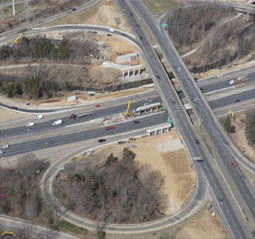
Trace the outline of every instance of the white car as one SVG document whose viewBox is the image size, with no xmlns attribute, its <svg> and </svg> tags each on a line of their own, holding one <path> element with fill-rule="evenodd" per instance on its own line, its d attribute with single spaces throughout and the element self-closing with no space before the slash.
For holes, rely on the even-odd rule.
<svg viewBox="0 0 255 239">
<path fill-rule="evenodd" d="M 231 85 L 234 84 L 234 80 L 230 80 L 229 84 Z"/>
<path fill-rule="evenodd" d="M 116 31 L 112 28 L 110 28 L 109 30 L 110 32 L 114 32 Z"/>
<path fill-rule="evenodd" d="M 29 122 L 25 125 L 28 127 L 34 126 L 36 124 L 33 122 Z"/>
<path fill-rule="evenodd" d="M 44 116 L 40 114 L 41 115 L 36 115 L 35 118 L 36 119 L 38 120 L 43 118 Z"/>
<path fill-rule="evenodd" d="M 217 77 L 222 77 L 224 75 L 222 74 L 218 74 Z"/>
<path fill-rule="evenodd" d="M 63 123 L 64 122 L 60 119 L 61 120 L 57 120 L 52 123 L 53 126 L 59 125 Z"/>
<path fill-rule="evenodd" d="M 0 149 L 4 149 L 9 147 L 9 145 L 7 144 L 3 145 L 2 146 L 1 144 Z"/>
<path fill-rule="evenodd" d="M 2 150 L 0 150 L 0 155 L 4 154 L 4 151 Z"/>
</svg>

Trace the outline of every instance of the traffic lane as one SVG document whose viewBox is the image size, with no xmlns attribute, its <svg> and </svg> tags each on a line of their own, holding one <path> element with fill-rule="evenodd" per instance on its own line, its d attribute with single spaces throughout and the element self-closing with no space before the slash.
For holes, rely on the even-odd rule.
<svg viewBox="0 0 255 239">
<path fill-rule="evenodd" d="M 210 84 L 202 85 L 198 83 L 200 90 L 204 93 L 206 93 L 222 89 L 234 86 L 240 84 L 254 84 L 255 82 L 255 73 L 251 73 L 246 75 L 247 77 L 247 79 L 241 81 L 237 81 L 237 78 L 239 77 L 233 77 L 230 79 L 226 80 L 222 80 L 218 82 Z M 230 84 L 231 79 L 232 81 L 233 79 L 234 83 Z"/>
<path fill-rule="evenodd" d="M 224 80 L 228 80 L 239 77 L 240 76 L 252 75 L 254 72 L 254 66 L 250 66 L 250 67 L 243 68 L 236 70 L 231 71 L 224 73 L 223 72 L 221 77 L 216 76 L 218 75 L 212 76 L 211 76 L 207 78 L 198 79 L 198 84 L 205 85 L 209 83 L 215 83 Z M 161 32 L 163 33 L 162 30 Z"/>
<path fill-rule="evenodd" d="M 177 70 L 181 72 L 180 73 L 178 72 L 177 74 L 179 73 L 179 75 L 183 75 L 182 70 L 183 72 L 183 68 L 182 66 L 178 66 L 174 64 L 173 69 L 174 67 L 176 72 Z M 143 10 L 139 8 L 139 4 L 138 6 L 138 8 L 136 3 L 140 2 L 138 1 L 132 1 L 133 3 L 134 8 L 138 10 L 136 11 L 140 13 L 144 11 Z M 239 232 L 242 234 L 241 235 L 241 236 L 245 235 L 244 231 L 240 229 L 238 232 L 238 230 L 236 231 L 236 235 L 240 235 Z M 147 17 L 148 19 L 148 16 L 149 15 L 145 14 L 142 17 L 146 20 Z M 173 58 L 175 59 L 171 59 L 171 62 L 177 62 L 178 64 L 178 61 L 176 61 L 176 57 Z M 148 25 L 150 25 L 151 28 L 153 28 L 153 25 L 154 23 L 149 24 L 148 21 L 146 21 Z M 239 222 L 238 222 L 236 217 L 235 216 L 236 221 L 235 219 L 235 224 L 239 224 Z M 185 135 L 183 135 L 181 136 L 185 137 Z M 157 33 L 156 36 L 159 36 Z M 139 32 L 138 30 L 138 34 L 139 36 Z M 231 224 L 231 220 L 229 223 Z M 157 40 L 160 41 L 160 40 L 161 39 Z M 187 80 L 189 78 L 188 76 Z M 184 142 L 187 143 L 187 141 Z M 165 96 L 167 93 L 166 91 L 166 93 Z M 171 105 L 170 103 L 170 105 L 169 108 Z M 122 2 L 124 2 L 123 0 Z M 173 51 L 172 53 L 174 53 Z M 169 103 L 168 101 L 167 103 Z M 214 191 L 216 191 L 215 189 Z M 238 227 L 240 228 L 240 226 Z M 153 29 L 152 30 L 153 32 Z M 141 31 L 140 32 L 141 34 Z M 155 34 L 155 31 L 154 32 Z M 186 78 L 186 75 L 185 76 Z M 186 85 L 186 82 L 185 83 Z M 192 147 L 191 148 L 192 150 Z"/>
<path fill-rule="evenodd" d="M 174 111 L 175 115 L 178 115 L 178 111 L 177 113 L 176 110 L 175 104 L 178 104 L 178 100 L 177 102 L 174 101 L 174 97 L 173 95 L 169 98 L 170 93 L 171 95 L 171 88 L 169 92 L 168 89 L 170 87 L 166 87 L 169 86 L 165 84 L 165 81 L 163 81 L 163 77 L 162 79 L 157 79 L 158 83 L 159 84 L 161 85 L 161 89 L 163 90 L 167 90 L 166 94 L 163 95 L 163 97 L 168 97 L 164 100 L 167 102 L 172 102 L 168 105 L 170 105 L 172 111 Z M 186 133 L 181 135 L 187 139 L 184 142 L 190 144 L 190 141 L 193 142 L 194 136 L 195 135 L 190 135 L 191 130 L 189 129 L 185 123 L 181 125 L 179 123 L 180 123 L 178 120 L 179 129 L 179 131 L 181 131 L 185 129 L 186 132 L 183 133 Z M 238 236 L 240 231 L 241 232 L 243 233 L 240 235 L 244 235 L 241 228 L 239 231 L 240 226 L 236 226 L 236 224 L 232 223 L 235 228 L 238 228 L 236 236 L 237 234 Z M 193 146 L 187 145 L 190 146 L 189 149 L 191 152 L 195 152 L 192 150 L 195 149 L 193 144 Z M 146 60 L 153 59 L 152 57 L 152 55 Z M 158 68 L 157 70 L 153 72 L 161 72 Z M 180 121 L 182 121 L 182 118 L 179 118 Z M 148 42 L 143 41 L 143 43 L 147 43 Z M 152 70 L 153 69 L 153 65 L 151 65 Z M 182 108 L 177 107 L 181 110 Z M 138 30 L 138 34 L 139 36 L 139 32 Z M 148 49 L 149 51 L 152 49 Z M 144 53 L 145 55 L 145 51 L 143 51 Z M 187 136 L 189 139 L 186 138 Z M 125 2 L 123 1 L 122 1 L 120 2 Z M 135 27 L 134 25 L 133 27 Z M 183 118 L 185 118 L 184 116 Z"/>
<path fill-rule="evenodd" d="M 115 128 L 112 130 L 107 130 L 103 127 L 93 130 L 88 130 L 80 132 L 64 135 L 57 136 L 21 143 L 13 144 L 8 148 L 4 150 L 4 155 L 0 156 L 5 157 L 19 154 L 33 151 L 50 147 L 55 147 L 59 145 L 72 143 L 74 142 L 107 136 L 137 129 L 140 129 L 154 125 L 156 121 L 158 124 L 167 122 L 167 116 L 166 112 L 161 114 L 158 114 L 153 117 L 147 117 L 140 120 L 138 125 L 134 123 L 135 120 L 115 125 L 114 124 Z"/>
<path fill-rule="evenodd" d="M 215 100 L 211 101 L 208 102 L 211 108 L 214 109 L 223 107 L 229 105 L 238 103 L 244 101 L 252 99 L 255 97 L 255 89 L 253 89 L 248 91 L 247 91 L 232 95 Z"/>
<path fill-rule="evenodd" d="M 214 139 L 214 143 L 221 157 L 221 161 L 218 163 L 220 164 L 224 163 L 225 167 L 221 167 L 222 173 L 223 171 L 225 175 L 227 174 L 231 176 L 229 179 L 233 180 L 235 182 L 232 187 L 232 191 L 236 191 L 245 202 L 246 206 L 244 204 L 243 208 L 247 206 L 250 212 L 252 213 L 253 217 L 255 217 L 255 210 L 254 206 L 255 204 L 255 200 L 253 194 L 251 193 L 250 188 L 247 184 L 243 176 L 240 172 L 237 172 L 239 176 L 234 175 L 233 170 L 232 168 L 228 166 L 229 162 L 231 162 L 231 161 L 235 162 L 235 160 L 231 153 L 227 149 L 231 147 L 230 146 L 229 142 L 225 138 L 222 133 L 217 130 L 217 126 L 213 119 L 208 117 L 209 116 L 205 114 L 206 110 L 207 109 L 203 108 L 203 104 L 201 101 L 197 101 L 196 104 L 196 109 L 199 109 L 199 118 L 202 119 L 202 123 L 207 130 L 207 131 L 212 139 Z"/>
<path fill-rule="evenodd" d="M 123 112 L 127 109 L 127 103 L 125 104 L 119 105 L 112 107 L 108 108 L 104 108 L 96 110 L 95 111 L 78 114 L 77 115 L 76 119 L 70 119 L 69 117 L 72 113 L 73 112 L 69 113 L 69 116 L 61 117 L 48 121 L 40 123 L 37 123 L 37 121 L 32 121 L 36 123 L 34 124 L 36 125 L 29 127 L 24 126 L 13 128 L 5 129 L 0 131 L 1 137 L 7 138 L 10 137 L 22 135 L 27 134 L 40 133 L 38 132 L 45 131 L 55 129 L 74 124 L 85 122 L 87 122 L 91 120 L 100 118 L 105 117 Z M 130 111 L 135 110 L 135 108 L 144 105 L 145 103 L 149 103 L 149 102 L 145 100 L 142 100 L 131 103 Z M 155 98 L 150 98 L 150 103 L 155 103 L 161 101 L 159 97 L 153 97 Z M 59 119 L 63 120 L 63 124 L 54 126 L 52 126 L 53 122 Z M 81 117 L 78 117 L 82 115 L 86 115 Z"/>
<path fill-rule="evenodd" d="M 213 136 L 212 130 L 213 131 L 217 131 L 219 130 L 214 121 L 209 110 L 206 105 L 201 99 L 201 97 L 199 93 L 193 83 L 188 72 L 186 72 L 186 70 L 178 57 L 177 53 L 173 50 L 171 44 L 169 48 L 167 41 L 168 42 L 164 34 L 164 37 L 161 37 L 160 34 L 153 35 L 158 36 L 157 39 L 158 40 L 160 45 L 164 48 L 164 52 L 167 52 L 166 56 L 168 57 L 168 62 L 174 62 L 173 69 L 175 73 L 179 78 L 180 79 L 182 79 L 182 83 L 184 87 L 188 93 L 190 100 L 192 103 L 192 105 L 196 106 L 196 103 L 200 103 L 199 106 L 194 109 L 198 114 L 201 121 L 205 122 L 204 124 L 207 131 L 212 138 L 213 142 L 217 142 L 218 138 Z M 221 148 L 218 149 L 220 153 L 227 151 L 227 150 L 224 145 L 216 145 Z M 249 193 L 249 196 L 251 196 L 251 200 L 254 204 L 252 205 L 255 205 L 255 202 L 249 190 L 245 190 Z M 229 157 L 230 159 L 230 155 L 229 151 L 226 159 L 225 159 L 221 153 L 221 157 L 222 155 L 222 160 L 227 160 Z M 152 29 L 154 23 L 151 23 L 150 26 Z M 210 126 L 211 124 L 214 125 L 213 130 Z M 248 206 L 251 202 L 247 202 Z M 143 17 L 146 18 L 145 14 Z"/>
</svg>

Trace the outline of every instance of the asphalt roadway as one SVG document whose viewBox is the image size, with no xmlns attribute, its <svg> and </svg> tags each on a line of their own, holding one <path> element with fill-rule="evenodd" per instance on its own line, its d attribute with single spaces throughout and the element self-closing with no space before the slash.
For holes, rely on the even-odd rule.
<svg viewBox="0 0 255 239">
<path fill-rule="evenodd" d="M 62 128 L 66 126 L 90 121 L 91 120 L 100 118 L 105 117 L 126 111 L 127 103 L 101 109 L 99 108 L 95 110 L 84 113 L 75 113 L 78 115 L 85 115 L 82 117 L 78 117 L 75 119 L 69 119 L 69 117 L 72 112 L 67 115 L 63 117 L 63 116 L 53 119 L 46 121 L 40 122 L 40 120 L 27 120 L 30 121 L 34 121 L 35 125 L 31 127 L 22 126 L 5 129 L 0 130 L 1 140 L 1 145 L 5 141 L 10 137 L 25 135 L 39 134 L 41 132 L 48 132 L 46 131 Z M 236 94 L 225 97 L 215 100 L 209 102 L 209 105 L 214 109 L 229 105 L 254 98 L 255 94 L 255 89 L 244 92 L 246 94 L 240 93 Z M 148 102 L 145 100 L 140 100 L 132 103 L 131 107 L 131 111 L 135 109 L 136 107 L 141 106 Z M 52 126 L 52 123 L 58 119 L 62 119 L 63 123 L 62 125 Z M 160 97 L 151 97 L 151 103 L 162 102 Z"/>
<path fill-rule="evenodd" d="M 240 212 L 236 210 L 239 207 L 233 199 L 228 196 L 233 192 L 228 190 L 228 184 L 220 177 L 212 166 L 212 163 L 206 155 L 193 129 L 189 119 L 180 101 L 161 64 L 153 50 L 144 33 L 134 16 L 126 0 L 116 2 L 128 20 L 134 31 L 142 43 L 142 51 L 147 64 L 153 75 L 161 97 L 169 113 L 173 120 L 176 127 L 184 141 L 192 158 L 200 157 L 205 160 L 201 167 L 208 180 L 214 194 L 217 199 L 222 198 L 224 201 L 224 206 L 220 205 L 226 223 L 223 223 L 231 238 L 247 238 L 251 237 L 250 232 L 242 217 L 240 217 Z M 210 119 L 211 114 L 198 92 L 197 87 L 194 87 L 194 83 L 177 53 L 174 51 L 173 46 L 168 44 L 168 39 L 160 33 L 151 15 L 140 0 L 130 1 L 135 10 L 150 28 L 153 34 L 157 40 L 176 76 L 180 81 L 185 91 L 185 95 L 189 96 L 196 112 L 199 111 L 198 115 L 203 124 L 213 131 L 209 133 L 210 137 L 214 136 L 213 141 L 220 150 L 221 155 L 228 156 L 224 161 L 225 167 L 229 167 L 227 160 L 231 160 L 235 161 L 228 152 L 228 148 L 225 148 L 226 140 L 222 141 L 222 135 L 214 121 L 214 117 Z M 243 198 L 248 206 L 252 214 L 255 215 L 254 210 L 255 203 L 253 196 L 238 169 L 231 168 L 227 170 L 230 174 L 237 184 L 238 189 L 242 192 Z M 234 174 L 237 178 L 233 178 Z M 242 182 L 242 188 L 240 184 Z"/>
<path fill-rule="evenodd" d="M 157 220 L 149 222 L 137 224 L 113 224 L 96 222 L 91 220 L 87 218 L 82 217 L 73 213 L 63 206 L 55 197 L 53 191 L 53 185 L 54 179 L 65 165 L 66 163 L 70 162 L 70 158 L 78 155 L 87 150 L 91 148 L 94 148 L 98 145 L 90 141 L 86 141 L 86 143 L 82 149 L 76 149 L 77 151 L 73 152 L 50 165 L 50 166 L 45 173 L 41 181 L 42 189 L 42 193 L 45 199 L 55 212 L 64 219 L 78 226 L 88 228 L 86 229 L 95 230 L 101 225 L 106 233 L 124 234 L 134 234 L 146 232 L 159 230 L 181 222 L 185 221 L 187 217 L 193 216 L 201 207 L 201 203 L 204 199 L 208 186 L 207 181 L 205 180 L 200 168 L 200 164 L 195 164 L 195 169 L 201 173 L 197 173 L 196 186 L 194 190 L 187 203 L 181 208 L 179 212 L 173 215 L 165 216 Z M 145 131 L 141 130 L 136 132 L 126 132 L 125 134 L 121 134 L 111 135 L 108 142 L 118 141 L 130 136 L 143 135 Z"/>
<path fill-rule="evenodd" d="M 236 87 L 242 86 L 240 85 L 246 86 L 253 85 L 255 82 L 255 72 L 254 66 L 245 69 L 249 72 L 247 73 L 243 73 L 244 69 L 241 69 L 236 72 L 233 77 L 233 73 L 225 73 L 224 76 L 220 77 L 214 76 L 206 80 L 201 79 L 197 83 L 202 93 L 207 94 L 211 92 L 215 92 L 223 90 L 232 89 L 234 89 L 234 85 Z M 18 108 L 18 112 L 19 111 L 30 113 L 48 113 L 59 112 L 70 109 L 74 109 L 78 108 L 83 105 L 73 107 L 67 107 L 59 109 L 31 109 L 27 108 L 27 109 Z M 8 105 L 1 103 L 0 102 L 0 106 L 2 106 L 8 109 L 12 109 L 13 105 Z M 245 80 L 238 82 L 237 79 L 240 76 L 245 76 Z M 180 98 L 184 98 L 184 95 L 181 91 L 179 94 Z M 234 80 L 235 84 L 230 85 L 229 81 Z"/>
<path fill-rule="evenodd" d="M 78 141 L 81 141 L 100 137 L 103 138 L 110 135 L 133 131 L 135 126 L 136 130 L 149 127 L 155 125 L 155 121 L 158 124 L 162 123 L 167 122 L 167 114 L 164 112 L 152 116 L 148 116 L 143 118 L 139 120 L 139 124 L 135 123 L 136 120 L 127 121 L 127 122 L 113 125 L 116 127 L 112 130 L 107 130 L 103 127 L 97 129 L 89 130 L 84 131 L 70 134 L 60 135 L 26 142 L 13 144 L 8 148 L 4 149 L 4 154 L 0 157 L 5 157 L 20 154 L 29 152 L 50 147 L 55 147 L 59 145 L 68 144 Z"/>
<path fill-rule="evenodd" d="M 33 224 L 32 222 L 20 219 L 2 215 L 0 215 L 0 227 L 3 229 L 7 230 L 7 229 L 16 233 L 17 237 L 18 238 L 19 238 L 19 234 L 27 234 L 39 237 L 42 239 L 42 238 L 49 239 L 58 238 L 63 239 L 76 239 L 78 238 L 74 236 L 67 233 L 62 232 L 53 230 L 48 228 Z"/>
</svg>

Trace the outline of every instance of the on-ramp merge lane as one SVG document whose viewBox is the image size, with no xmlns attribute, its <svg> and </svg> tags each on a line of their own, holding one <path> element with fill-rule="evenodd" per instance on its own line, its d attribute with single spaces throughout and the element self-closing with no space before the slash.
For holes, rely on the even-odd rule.
<svg viewBox="0 0 255 239">
<path fill-rule="evenodd" d="M 126 1 L 126 0 L 116 1 L 125 16 L 126 16 L 134 31 L 142 42 L 142 50 L 150 70 L 156 79 L 155 84 L 157 84 L 159 91 L 161 97 L 172 117 L 175 125 L 183 138 L 185 143 L 192 158 L 199 157 L 206 159 L 205 153 L 204 152 L 196 137 L 191 124 L 181 103 L 162 66 L 154 52 L 144 33 L 137 22 Z M 202 166 L 204 172 L 211 186 L 216 198 L 224 198 L 225 204 L 221 209 L 228 223 L 228 230 L 231 235 L 231 237 L 244 238 L 248 237 L 246 227 L 241 220 L 235 210 L 234 211 L 232 205 L 226 196 L 227 190 L 222 188 L 221 184 L 225 185 L 224 180 L 217 178 L 208 160 L 205 160 Z M 136 5 L 137 1 L 131 1 L 139 15 L 141 10 Z M 140 18 L 146 19 L 146 14 L 142 14 Z M 150 23 L 146 24 L 150 26 Z"/>
</svg>

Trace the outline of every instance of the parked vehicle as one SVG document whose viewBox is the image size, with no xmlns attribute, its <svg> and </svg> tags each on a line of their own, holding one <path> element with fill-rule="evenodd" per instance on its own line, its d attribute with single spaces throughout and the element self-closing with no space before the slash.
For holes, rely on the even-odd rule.
<svg viewBox="0 0 255 239">
<path fill-rule="evenodd" d="M 2 146 L 1 144 L 0 149 L 4 149 L 9 147 L 9 145 L 7 144 L 3 145 Z"/>
<path fill-rule="evenodd" d="M 60 119 L 55 121 L 52 123 L 53 126 L 60 125 L 64 122 Z"/>
<path fill-rule="evenodd" d="M 0 150 L 0 155 L 3 155 L 4 153 L 4 151 L 2 150 Z"/>
</svg>

